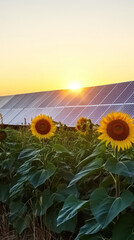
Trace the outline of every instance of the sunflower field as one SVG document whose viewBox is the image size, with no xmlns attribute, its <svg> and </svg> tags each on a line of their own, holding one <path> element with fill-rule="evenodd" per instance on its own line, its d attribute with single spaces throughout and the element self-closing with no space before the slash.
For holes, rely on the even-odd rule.
<svg viewBox="0 0 134 240">
<path fill-rule="evenodd" d="M 0 115 L 1 120 L 0 131 L 0 240 L 134 240 L 134 133 L 134 126 L 133 119 L 124 113 L 118 112 L 111 112 L 107 116 L 102 118 L 100 125 L 94 125 L 91 120 L 83 117 L 79 118 L 74 129 L 60 123 L 55 123 L 51 117 L 42 114 L 32 119 L 31 124 L 26 127 L 21 126 L 16 129 L 9 127 L 4 128 L 2 115 Z"/>
</svg>

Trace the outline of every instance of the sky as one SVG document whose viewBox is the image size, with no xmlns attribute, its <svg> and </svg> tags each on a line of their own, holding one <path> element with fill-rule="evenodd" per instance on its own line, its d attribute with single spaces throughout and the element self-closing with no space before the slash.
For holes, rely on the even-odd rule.
<svg viewBox="0 0 134 240">
<path fill-rule="evenodd" d="M 134 0 L 53 0 L 0 0 L 0 95 L 8 95 L 32 92 L 35 92 L 69 88 L 70 84 L 75 83 L 79 83 L 81 87 L 87 87 L 129 81 L 134 80 Z"/>
</svg>

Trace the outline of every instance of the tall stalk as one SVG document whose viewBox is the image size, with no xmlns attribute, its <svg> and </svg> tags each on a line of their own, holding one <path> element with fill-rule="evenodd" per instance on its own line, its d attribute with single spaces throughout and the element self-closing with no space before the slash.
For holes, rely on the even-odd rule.
<svg viewBox="0 0 134 240">
<path fill-rule="evenodd" d="M 118 174 L 115 174 L 115 185 L 116 197 L 120 197 L 120 179 Z M 115 151 L 115 158 L 117 162 L 119 161 L 118 158 L 118 151 L 116 146 Z"/>
</svg>

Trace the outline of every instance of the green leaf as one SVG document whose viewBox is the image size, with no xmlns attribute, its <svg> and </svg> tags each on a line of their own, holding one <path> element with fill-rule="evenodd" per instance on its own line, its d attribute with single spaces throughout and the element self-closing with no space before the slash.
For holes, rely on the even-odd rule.
<svg viewBox="0 0 134 240">
<path fill-rule="evenodd" d="M 39 157 L 38 159 L 37 156 L 35 156 L 27 160 L 18 168 L 17 173 L 18 174 L 25 175 L 34 167 L 31 167 L 32 162 L 36 161 L 40 161 Z"/>
<path fill-rule="evenodd" d="M 28 176 L 29 180 L 29 181 L 35 188 L 42 184 L 54 174 L 56 170 L 56 168 L 53 164 L 49 163 L 48 162 L 47 169 L 36 170 L 38 169 L 35 168 L 31 170 L 33 171 L 30 171 Z"/>
<path fill-rule="evenodd" d="M 129 191 L 124 191 L 121 195 L 121 196 L 117 198 L 108 196 L 106 190 L 103 188 L 97 188 L 91 195 L 91 203 L 90 201 L 91 210 L 97 222 L 104 228 L 121 212 L 129 206 L 131 205 L 134 199 L 134 198 L 133 194 Z"/>
<path fill-rule="evenodd" d="M 36 150 L 29 148 L 27 149 L 25 149 L 19 154 L 18 159 L 22 159 L 27 158 L 35 157 L 35 155 L 37 155 L 40 151 L 41 150 Z"/>
<path fill-rule="evenodd" d="M 108 160 L 105 165 L 105 169 L 110 172 L 113 173 L 123 176 L 128 177 L 133 177 L 134 175 L 134 161 L 121 161 L 119 162 Z"/>
<path fill-rule="evenodd" d="M 113 184 L 113 179 L 111 175 L 109 175 L 105 177 L 104 178 L 102 181 L 101 183 L 100 181 L 99 187 L 103 187 L 106 188 Z"/>
<path fill-rule="evenodd" d="M 10 197 L 14 196 L 15 194 L 19 193 L 23 190 L 23 186 L 26 181 L 28 181 L 28 176 L 25 176 L 21 177 L 18 181 L 16 180 L 15 182 L 18 182 L 12 186 L 11 187 L 9 193 L 10 193 Z"/>
<path fill-rule="evenodd" d="M 129 240 L 134 240 L 134 233 L 133 233 L 126 239 Z"/>
<path fill-rule="evenodd" d="M 4 201 L 5 203 L 8 198 L 9 196 L 9 185 L 8 184 L 4 185 L 6 184 L 0 184 L 0 201 L 4 203 Z"/>
<path fill-rule="evenodd" d="M 48 209 L 47 214 L 45 217 L 45 223 L 48 229 L 52 231 L 52 232 L 59 233 L 63 231 L 74 232 L 76 227 L 77 220 L 77 216 L 75 216 L 66 222 L 62 224 L 59 226 L 57 226 L 57 219 L 59 210 L 54 207 L 50 207 L 52 208 Z"/>
<path fill-rule="evenodd" d="M 59 213 L 57 220 L 57 226 L 61 225 L 62 224 L 75 216 L 80 210 L 88 205 L 89 205 L 89 201 L 85 201 L 77 199 L 74 195 L 70 195 L 65 201 L 63 206 Z"/>
<path fill-rule="evenodd" d="M 96 157 L 97 158 L 101 155 L 103 155 L 104 151 L 105 153 L 106 147 L 104 143 L 99 143 L 94 150 L 92 154 L 88 156 L 80 162 L 77 166 L 77 167 L 83 165 L 87 164 L 89 162 L 94 159 L 94 161 Z"/>
<path fill-rule="evenodd" d="M 10 174 L 12 172 L 14 168 L 13 169 L 13 165 L 16 160 L 14 157 L 9 157 L 11 158 L 8 158 L 1 162 L 3 163 L 0 164 L 4 170 L 5 169 L 6 169 L 10 171 Z"/>
<path fill-rule="evenodd" d="M 67 150 L 63 145 L 58 144 L 54 144 L 53 147 L 53 148 L 56 152 L 56 158 L 58 155 L 63 156 L 69 156 L 73 157 L 73 153 L 69 151 L 68 152 L 68 148 Z"/>
<path fill-rule="evenodd" d="M 85 235 L 85 236 L 82 236 L 78 239 L 77 240 L 104 240 L 104 238 L 101 237 L 100 235 L 87 236 Z M 75 240 L 76 240 L 76 239 Z"/>
<path fill-rule="evenodd" d="M 22 216 L 27 210 L 27 207 L 23 202 L 19 201 L 11 201 L 10 205 L 9 206 L 10 212 L 10 216 L 9 216 L 11 221 L 14 222 L 17 217 L 18 219 L 18 216 Z"/>
<path fill-rule="evenodd" d="M 63 145 L 59 144 L 54 144 L 53 146 L 54 150 L 61 153 L 62 152 L 68 152 L 69 154 L 69 152 Z"/>
<path fill-rule="evenodd" d="M 34 168 L 32 167 L 31 166 L 31 159 L 30 159 L 26 161 L 18 168 L 17 173 L 18 174 L 25 175 L 32 169 Z"/>
<path fill-rule="evenodd" d="M 134 240 L 133 228 L 134 230 L 134 216 L 131 214 L 126 214 L 122 216 L 116 224 L 114 228 L 113 227 L 112 240 L 126 240 L 131 239 L 132 236 Z"/>
<path fill-rule="evenodd" d="M 39 197 L 39 199 L 37 199 L 37 200 L 34 207 L 33 208 L 33 213 L 38 216 L 41 216 L 45 214 L 48 208 L 52 206 L 53 203 L 55 198 L 55 194 L 50 192 L 50 191 L 51 190 L 47 189 L 43 191 Z"/>
<path fill-rule="evenodd" d="M 88 220 L 84 226 L 80 228 L 79 234 L 77 236 L 75 240 L 83 239 L 82 238 L 83 236 L 88 235 L 94 234 L 100 231 L 101 229 L 101 225 L 94 220 L 89 220 L 89 222 Z"/>
<path fill-rule="evenodd" d="M 30 224 L 31 219 L 29 215 L 24 216 L 26 217 L 22 216 L 24 217 L 18 216 L 18 220 L 17 218 L 13 223 L 14 228 L 16 229 L 19 234 L 21 234 L 25 229 L 29 227 L 29 222 Z"/>
<path fill-rule="evenodd" d="M 69 186 L 71 186 L 80 180 L 88 176 L 89 176 L 95 172 L 97 171 L 95 170 L 100 170 L 102 168 L 102 164 L 103 160 L 101 158 L 97 158 L 97 159 L 89 164 L 85 167 L 78 173 L 76 174 L 69 184 Z"/>
<path fill-rule="evenodd" d="M 60 184 L 58 187 L 57 192 L 55 192 L 59 195 L 61 195 L 61 198 L 63 202 L 69 195 L 73 195 L 78 198 L 79 196 L 78 190 L 77 189 L 75 185 L 71 186 L 72 187 L 67 187 L 67 185 L 65 184 Z"/>
</svg>

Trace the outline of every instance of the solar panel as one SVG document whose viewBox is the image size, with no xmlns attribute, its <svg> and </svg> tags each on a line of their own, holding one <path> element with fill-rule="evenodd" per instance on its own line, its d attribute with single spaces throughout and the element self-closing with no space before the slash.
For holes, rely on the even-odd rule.
<svg viewBox="0 0 134 240">
<path fill-rule="evenodd" d="M 130 83 L 131 82 L 127 83 L 129 82 L 125 83 L 123 83 L 115 84 L 117 85 L 113 88 L 112 89 L 111 93 L 106 96 L 102 102 L 102 103 L 106 104 L 110 104 L 114 102 L 122 93 Z"/>
<path fill-rule="evenodd" d="M 20 125 L 25 123 L 25 118 L 28 125 L 31 121 L 31 119 L 40 114 L 44 114 L 48 115 L 52 117 L 54 121 L 59 122 L 59 121 L 68 126 L 75 126 L 78 118 L 82 117 L 90 118 L 93 123 L 98 124 L 102 117 L 108 115 L 106 114 L 112 111 L 120 111 L 124 112 L 128 114 L 132 117 L 134 117 L 134 81 L 112 84 L 93 87 L 82 88 L 80 91 L 62 90 L 49 91 L 33 93 L 25 94 L 21 94 L 9 96 L 4 96 L 0 97 L 0 113 L 2 113 L 5 124 L 14 125 Z"/>
<path fill-rule="evenodd" d="M 110 94 L 112 90 L 113 89 L 114 89 L 114 85 L 112 89 L 111 90 L 111 86 L 109 84 L 108 86 L 104 86 L 98 94 L 94 97 L 90 103 L 90 104 L 94 105 L 95 104 L 96 105 L 97 103 L 97 105 L 101 103 L 104 99 L 104 98 Z"/>
<path fill-rule="evenodd" d="M 130 85 L 127 86 L 124 90 L 118 97 L 115 102 L 116 103 L 123 103 L 127 101 L 129 97 L 133 94 L 134 90 L 134 82 L 131 82 Z"/>
<path fill-rule="evenodd" d="M 10 101 L 13 97 L 14 96 L 3 96 L 5 97 L 0 97 L 0 108 L 4 108 L 2 107 L 5 106 L 6 103 Z"/>
<path fill-rule="evenodd" d="M 134 93 L 131 95 L 130 96 L 127 100 L 126 103 L 134 103 Z"/>
</svg>

